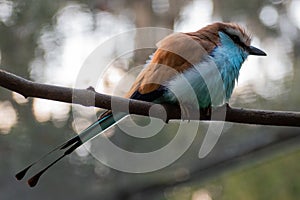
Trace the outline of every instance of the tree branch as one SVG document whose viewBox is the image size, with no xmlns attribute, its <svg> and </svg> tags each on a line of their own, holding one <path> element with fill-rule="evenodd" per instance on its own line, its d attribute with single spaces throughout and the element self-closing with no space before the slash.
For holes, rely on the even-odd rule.
<svg viewBox="0 0 300 200">
<path fill-rule="evenodd" d="M 147 102 L 106 95 L 95 92 L 92 88 L 84 89 L 75 89 L 45 84 L 36 83 L 2 70 L 0 70 L 0 86 L 23 95 L 25 98 L 30 97 L 34 97 L 52 100 L 69 103 L 79 104 L 85 106 L 92 106 L 107 109 L 112 109 L 112 104 L 118 106 L 113 106 L 114 111 L 128 112 L 134 114 L 148 116 L 151 109 L 151 116 L 162 119 L 166 121 L 174 119 L 181 119 L 181 111 L 179 106 L 173 105 L 163 105 Z M 214 109 L 212 117 L 205 114 L 200 111 L 191 110 L 189 113 L 189 120 L 204 120 L 225 121 L 237 123 L 268 125 L 281 126 L 291 126 L 300 127 L 300 112 L 273 111 L 236 108 L 229 107 L 228 104 Z"/>
</svg>

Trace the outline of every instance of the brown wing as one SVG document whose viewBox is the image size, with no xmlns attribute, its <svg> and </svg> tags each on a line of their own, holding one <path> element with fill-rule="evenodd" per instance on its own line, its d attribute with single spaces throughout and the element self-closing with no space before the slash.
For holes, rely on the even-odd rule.
<svg viewBox="0 0 300 200">
<path fill-rule="evenodd" d="M 165 38 L 157 44 L 158 48 L 154 54 L 152 60 L 146 67 L 139 75 L 133 84 L 129 92 L 124 96 L 129 98 L 137 91 L 141 94 L 146 94 L 152 92 L 156 90 L 164 83 L 169 80 L 177 74 L 182 72 L 189 68 L 194 64 L 200 61 L 203 57 L 215 47 L 215 44 L 208 40 L 203 38 L 199 38 L 199 32 L 192 33 L 176 33 L 169 36 Z"/>
</svg>

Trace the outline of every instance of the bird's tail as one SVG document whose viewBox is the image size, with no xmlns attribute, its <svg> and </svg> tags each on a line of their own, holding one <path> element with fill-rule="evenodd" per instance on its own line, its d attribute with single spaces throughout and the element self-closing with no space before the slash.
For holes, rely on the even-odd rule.
<svg viewBox="0 0 300 200">
<path fill-rule="evenodd" d="M 99 119 L 84 130 L 76 136 L 67 141 L 53 149 L 53 150 L 43 156 L 38 160 L 34 162 L 21 171 L 15 175 L 16 179 L 19 180 L 23 179 L 29 169 L 33 166 L 41 161 L 49 155 L 57 151 L 63 151 L 63 154 L 39 172 L 30 178 L 28 181 L 29 186 L 34 187 L 37 183 L 42 174 L 46 171 L 52 166 L 60 160 L 67 155 L 68 155 L 87 141 L 99 134 L 117 121 L 124 117 L 127 114 L 123 113 L 117 113 L 113 115 L 110 111 L 107 111 L 104 116 L 103 114 Z"/>
</svg>

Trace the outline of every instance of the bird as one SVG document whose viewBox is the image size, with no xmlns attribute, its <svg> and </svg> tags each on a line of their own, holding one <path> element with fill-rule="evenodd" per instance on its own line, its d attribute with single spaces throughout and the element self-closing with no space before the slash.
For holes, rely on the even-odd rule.
<svg viewBox="0 0 300 200">
<path fill-rule="evenodd" d="M 236 83 L 238 79 L 240 70 L 242 65 L 249 55 L 262 56 L 266 56 L 265 52 L 251 45 L 251 35 L 239 24 L 227 22 L 216 22 L 206 26 L 195 32 L 179 33 L 172 34 L 164 38 L 158 43 L 158 47 L 136 79 L 129 90 L 124 97 L 132 99 L 157 103 L 176 104 L 184 104 L 196 109 L 210 109 L 211 107 L 223 104 L 229 101 Z M 68 155 L 87 141 L 99 134 L 99 127 L 104 130 L 125 116 L 127 113 L 114 113 L 109 109 L 92 124 L 76 136 L 60 145 L 38 160 L 16 174 L 16 178 L 19 180 L 23 179 L 29 169 L 34 165 L 42 160 L 50 154 L 56 151 L 65 151 L 62 155 L 28 180 L 29 186 L 34 187 L 43 173 L 64 157 Z"/>
</svg>

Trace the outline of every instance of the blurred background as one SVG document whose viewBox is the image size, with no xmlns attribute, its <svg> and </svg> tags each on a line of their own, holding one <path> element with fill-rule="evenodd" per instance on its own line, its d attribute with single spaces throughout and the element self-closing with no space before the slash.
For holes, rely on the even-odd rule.
<svg viewBox="0 0 300 200">
<path fill-rule="evenodd" d="M 25 78 L 41 83 L 86 88 L 91 85 L 88 79 L 80 85 L 75 84 L 78 73 L 86 58 L 102 43 L 113 36 L 135 28 L 150 27 L 160 27 L 182 32 L 195 31 L 206 25 L 216 21 L 236 22 L 246 27 L 253 36 L 253 44 L 267 52 L 268 56 L 263 58 L 249 57 L 241 69 L 239 81 L 230 102 L 231 106 L 260 109 L 300 111 L 300 67 L 300 0 L 294 0 L 229 0 L 225 1 L 217 0 L 108 0 L 68 1 L 46 0 L 41 1 L 27 0 L 0 0 L 0 56 L 1 68 Z M 165 169 L 145 174 L 128 174 L 111 169 L 95 160 L 85 149 L 80 149 L 51 169 L 42 177 L 38 186 L 32 190 L 23 182 L 15 181 L 14 174 L 31 162 L 71 136 L 77 131 L 72 113 L 71 105 L 52 101 L 31 98 L 27 99 L 13 92 L 0 88 L 0 200 L 21 199 L 70 199 L 74 200 L 87 199 L 184 199 L 199 200 L 222 199 L 299 199 L 300 195 L 300 152 L 298 136 L 300 129 L 296 128 L 247 125 L 227 123 L 220 140 L 206 159 L 198 159 L 198 153 L 203 136 L 208 124 L 203 122 L 194 142 L 181 158 Z M 123 75 L 133 67 L 145 63 L 153 49 L 145 49 L 140 51 L 134 51 L 112 63 L 97 85 L 92 85 L 100 92 L 111 94 Z M 175 121 L 169 124 L 156 136 L 149 141 L 118 135 L 117 127 L 111 137 L 114 142 L 126 149 L 136 152 L 145 152 L 156 149 L 166 144 L 174 137 L 179 123 Z M 116 41 L 106 50 L 105 58 L 99 58 L 99 64 L 103 59 L 112 60 L 121 46 L 136 46 L 140 43 L 147 42 L 147 38 L 140 35 L 134 35 L 123 41 Z M 80 107 L 78 122 L 82 128 L 91 123 L 88 108 Z M 171 180 L 185 180 L 185 184 L 171 185 L 167 189 L 158 185 L 168 183 Z M 119 94 L 124 93 L 125 89 L 119 88 Z M 146 120 L 140 119 L 141 123 Z"/>
</svg>

